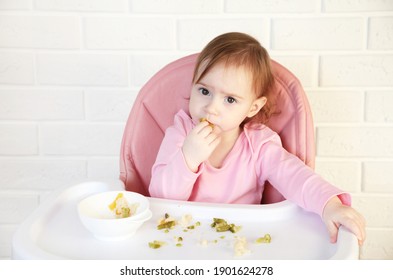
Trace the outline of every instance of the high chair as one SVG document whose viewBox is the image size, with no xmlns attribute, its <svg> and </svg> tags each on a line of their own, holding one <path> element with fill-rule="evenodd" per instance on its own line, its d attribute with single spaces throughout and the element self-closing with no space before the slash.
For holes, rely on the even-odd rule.
<svg viewBox="0 0 393 280">
<path fill-rule="evenodd" d="M 198 54 L 194 54 L 174 61 L 162 69 L 149 80 L 140 91 L 129 116 L 125 129 L 121 146 L 120 163 L 120 178 L 124 183 L 127 190 L 137 192 L 149 196 L 148 188 L 151 175 L 151 169 L 153 165 L 166 129 L 173 123 L 174 115 L 181 109 L 187 112 L 194 68 Z M 276 83 L 274 91 L 277 114 L 273 115 L 267 125 L 279 134 L 284 148 L 291 153 L 297 156 L 310 167 L 314 169 L 315 153 L 314 132 L 312 114 L 306 95 L 298 79 L 288 70 L 277 62 L 272 61 L 272 67 Z M 267 183 L 264 190 L 262 203 L 272 203 L 285 200 L 279 192 Z"/>
<path fill-rule="evenodd" d="M 339 231 L 338 241 L 334 244 L 330 243 L 326 227 L 318 215 L 304 210 L 287 200 L 276 203 L 284 198 L 271 186 L 265 186 L 263 203 L 271 203 L 263 205 L 220 204 L 169 200 L 149 197 L 150 209 L 154 216 L 131 237 L 123 240 L 103 241 L 96 238 L 84 228 L 78 216 L 78 205 L 85 198 L 98 193 L 129 190 L 148 196 L 148 189 L 152 168 L 166 128 L 172 124 L 174 116 L 179 109 L 188 110 L 188 103 L 194 66 L 197 58 L 196 54 L 179 59 L 163 68 L 142 88 L 134 104 L 125 128 L 121 149 L 121 166 L 120 179 L 110 183 L 98 182 L 86 182 L 56 191 L 41 204 L 18 228 L 13 238 L 12 247 L 12 258 L 17 259 L 108 259 L 145 260 L 171 259 L 175 260 L 192 259 L 200 260 L 215 259 L 359 259 L 359 248 L 356 236 L 342 226 Z M 310 167 L 314 167 L 314 137 L 311 111 L 304 92 L 297 78 L 281 65 L 273 61 L 273 69 L 276 82 L 277 108 L 280 113 L 272 117 L 268 125 L 279 134 L 286 149 L 296 155 Z M 244 237 L 250 249 L 240 256 L 234 255 L 237 234 L 217 232 L 211 228 L 212 217 L 219 217 L 241 226 L 240 235 Z M 182 222 L 184 217 L 191 217 L 195 227 L 184 228 L 176 222 L 176 227 L 163 234 L 157 228 L 157 221 L 168 214 Z M 271 234 L 272 243 L 260 245 L 254 242 L 255 238 L 267 233 Z M 151 249 L 148 244 L 154 240 L 165 241 L 165 246 L 157 250 Z M 182 239 L 183 250 L 174 244 L 180 235 Z M 107 209 L 108 205 L 103 202 L 102 209 Z"/>
</svg>

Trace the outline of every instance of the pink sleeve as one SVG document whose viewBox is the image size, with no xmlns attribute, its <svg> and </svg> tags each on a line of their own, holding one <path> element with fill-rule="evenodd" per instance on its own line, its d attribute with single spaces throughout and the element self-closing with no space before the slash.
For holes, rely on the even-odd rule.
<svg viewBox="0 0 393 280">
<path fill-rule="evenodd" d="M 153 197 L 181 200 L 188 200 L 192 192 L 194 184 L 201 171 L 200 169 L 198 173 L 192 172 L 188 167 L 183 156 L 182 149 L 181 149 L 187 132 L 181 117 L 176 116 L 175 121 L 175 125 L 167 129 L 162 143 L 159 150 L 156 161 L 152 168 L 152 176 L 149 188 L 149 194 Z"/>
<path fill-rule="evenodd" d="M 343 204 L 350 205 L 351 201 L 350 195 L 330 184 L 306 165 L 297 157 L 287 152 L 278 142 L 270 141 L 261 146 L 261 169 L 263 181 L 267 180 L 287 199 L 297 204 L 301 207 L 309 211 L 315 212 L 321 216 L 324 208 L 329 199 L 335 196 L 339 197 Z"/>
</svg>

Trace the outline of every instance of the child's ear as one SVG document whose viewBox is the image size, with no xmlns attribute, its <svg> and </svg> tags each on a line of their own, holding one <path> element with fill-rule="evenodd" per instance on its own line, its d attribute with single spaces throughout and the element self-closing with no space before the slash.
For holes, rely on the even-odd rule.
<svg viewBox="0 0 393 280">
<path fill-rule="evenodd" d="M 267 98 L 265 97 L 261 97 L 257 99 L 253 102 L 253 103 L 250 108 L 250 110 L 247 116 L 249 118 L 250 118 L 256 115 L 263 107 L 266 103 L 267 102 Z"/>
</svg>

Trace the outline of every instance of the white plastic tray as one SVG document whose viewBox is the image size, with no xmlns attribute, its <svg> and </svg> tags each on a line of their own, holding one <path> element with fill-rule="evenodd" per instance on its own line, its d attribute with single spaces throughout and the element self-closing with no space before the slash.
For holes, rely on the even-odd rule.
<svg viewBox="0 0 393 280">
<path fill-rule="evenodd" d="M 358 259 L 359 251 L 356 237 L 344 228 L 340 229 L 337 244 L 331 244 L 325 226 L 317 215 L 305 211 L 287 201 L 271 205 L 234 205 L 185 202 L 150 198 L 151 208 L 154 217 L 144 224 L 132 238 L 121 241 L 101 241 L 96 239 L 82 226 L 77 213 L 77 203 L 82 199 L 92 194 L 100 192 L 121 189 L 121 184 L 109 184 L 98 182 L 88 182 L 65 189 L 54 194 L 49 198 L 25 221 L 21 224 L 13 238 L 13 259 L 20 259 L 207 259 Z M 157 230 L 157 220 L 166 213 L 178 219 L 189 213 L 193 218 L 191 225 L 198 221 L 201 225 L 185 232 L 183 227 L 177 226 L 167 233 Z M 219 233 L 210 227 L 214 217 L 222 218 L 243 228 L 235 234 L 229 232 Z M 236 236 L 246 238 L 250 252 L 241 256 L 235 256 L 233 245 Z M 270 244 L 256 244 L 255 240 L 268 232 L 272 239 Z M 148 243 L 154 240 L 163 241 L 167 244 L 158 249 L 149 248 Z M 176 237 L 183 237 L 182 247 L 176 246 Z"/>
</svg>

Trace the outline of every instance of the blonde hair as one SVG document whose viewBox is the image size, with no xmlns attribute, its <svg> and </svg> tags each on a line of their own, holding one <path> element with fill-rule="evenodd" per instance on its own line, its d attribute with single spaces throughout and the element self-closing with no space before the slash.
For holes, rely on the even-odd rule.
<svg viewBox="0 0 393 280">
<path fill-rule="evenodd" d="M 252 80 L 252 89 L 256 94 L 256 98 L 267 97 L 267 102 L 256 116 L 243 120 L 242 127 L 247 123 L 267 123 L 273 112 L 273 103 L 270 95 L 271 89 L 274 84 L 274 78 L 272 72 L 268 53 L 255 38 L 243 33 L 232 32 L 223 34 L 215 38 L 207 44 L 198 57 L 194 71 L 193 80 L 193 84 L 197 83 L 215 66 L 220 63 L 225 63 L 226 66 L 244 67 L 251 72 Z"/>
</svg>

